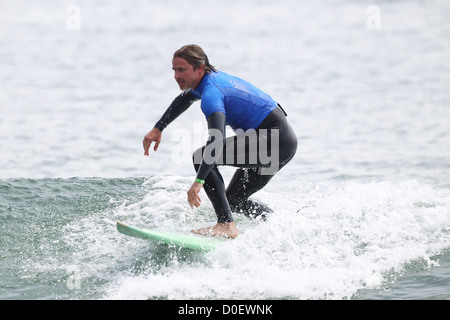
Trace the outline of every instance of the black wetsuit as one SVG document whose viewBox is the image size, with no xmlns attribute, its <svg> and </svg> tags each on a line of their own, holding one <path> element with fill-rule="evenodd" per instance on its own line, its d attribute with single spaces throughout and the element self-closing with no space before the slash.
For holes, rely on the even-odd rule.
<svg viewBox="0 0 450 320">
<path fill-rule="evenodd" d="M 235 136 L 226 138 L 225 127 L 228 122 L 227 115 L 220 111 L 209 113 L 207 118 L 210 135 L 207 144 L 195 152 L 193 156 L 195 169 L 197 173 L 197 178 L 205 181 L 204 188 L 216 212 L 219 223 L 228 223 L 233 221 L 232 211 L 242 213 L 248 216 L 257 217 L 271 211 L 269 207 L 248 198 L 253 194 L 263 188 L 277 172 L 289 162 L 295 154 L 297 147 L 297 137 L 288 122 L 284 110 L 276 102 L 273 110 L 264 110 L 267 114 L 256 128 L 241 132 Z M 191 106 L 199 97 L 195 95 L 195 91 L 187 90 L 176 98 L 155 126 L 162 131 L 170 123 Z M 225 165 L 238 167 L 227 188 L 218 169 L 219 165 Z"/>
</svg>

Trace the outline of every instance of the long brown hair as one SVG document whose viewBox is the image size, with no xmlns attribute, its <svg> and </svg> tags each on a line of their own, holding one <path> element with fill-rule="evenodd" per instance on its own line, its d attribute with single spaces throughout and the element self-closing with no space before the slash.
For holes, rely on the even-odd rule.
<svg viewBox="0 0 450 320">
<path fill-rule="evenodd" d="M 216 68 L 210 64 L 207 56 L 204 51 L 200 46 L 194 44 L 190 44 L 184 46 L 176 51 L 174 54 L 173 59 L 177 58 L 177 57 L 185 59 L 187 62 L 193 66 L 195 71 L 203 65 L 206 73 L 211 73 L 212 71 L 217 72 Z"/>
</svg>

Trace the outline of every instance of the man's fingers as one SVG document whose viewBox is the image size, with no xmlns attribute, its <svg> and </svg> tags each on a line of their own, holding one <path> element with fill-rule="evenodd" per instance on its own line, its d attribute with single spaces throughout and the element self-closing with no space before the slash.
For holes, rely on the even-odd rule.
<svg viewBox="0 0 450 320">
<path fill-rule="evenodd" d="M 148 149 L 148 141 L 147 137 L 144 137 L 143 142 L 142 141 L 144 149 Z"/>
<path fill-rule="evenodd" d="M 143 143 L 144 151 L 144 155 L 148 156 L 149 154 L 149 149 L 150 149 L 153 142 L 155 142 L 154 149 L 154 151 L 158 151 L 157 150 L 161 141 L 161 131 L 155 127 L 152 130 L 144 136 Z"/>
<path fill-rule="evenodd" d="M 149 150 L 153 141 L 149 138 L 145 137 L 143 141 L 144 153 L 144 155 L 148 156 L 149 154 Z M 155 152 L 157 148 L 155 144 Z M 159 144 L 158 142 L 157 144 Z"/>
<path fill-rule="evenodd" d="M 201 203 L 201 199 L 199 195 L 197 194 L 193 194 L 190 192 L 188 192 L 188 201 L 191 208 L 198 207 L 196 208 L 200 207 Z"/>
<path fill-rule="evenodd" d="M 201 200 L 200 197 L 197 196 L 195 200 L 194 198 L 193 205 L 198 208 L 198 206 L 199 208 L 201 204 Z"/>
<path fill-rule="evenodd" d="M 144 139 L 143 143 L 144 151 L 144 155 L 148 156 L 149 154 L 149 150 L 151 143 L 151 142 L 146 139 Z"/>
<path fill-rule="evenodd" d="M 156 141 L 154 148 L 155 153 L 156 152 L 159 146 L 160 142 L 161 141 Z"/>
<path fill-rule="evenodd" d="M 200 199 L 196 199 L 196 200 L 190 202 L 190 207 L 193 209 L 195 206 L 196 208 L 200 207 L 201 203 L 201 200 Z"/>
</svg>

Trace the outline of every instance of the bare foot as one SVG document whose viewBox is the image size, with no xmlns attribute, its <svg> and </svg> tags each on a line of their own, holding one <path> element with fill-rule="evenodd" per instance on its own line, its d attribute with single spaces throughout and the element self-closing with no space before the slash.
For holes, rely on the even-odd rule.
<svg viewBox="0 0 450 320">
<path fill-rule="evenodd" d="M 218 223 L 214 226 L 190 231 L 196 234 L 207 236 L 223 237 L 232 239 L 236 238 L 239 234 L 239 232 L 235 223 L 231 222 L 232 223 Z"/>
</svg>

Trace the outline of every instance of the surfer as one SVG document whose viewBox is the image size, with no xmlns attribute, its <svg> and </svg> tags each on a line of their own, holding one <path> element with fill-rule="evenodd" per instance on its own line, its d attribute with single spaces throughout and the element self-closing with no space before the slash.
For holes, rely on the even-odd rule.
<svg viewBox="0 0 450 320">
<path fill-rule="evenodd" d="M 203 187 L 215 210 L 218 220 L 217 225 L 192 231 L 197 234 L 234 238 L 239 234 L 231 212 L 239 212 L 251 217 L 260 217 L 264 219 L 266 214 L 272 211 L 267 206 L 248 197 L 263 188 L 279 170 L 291 160 L 297 150 L 297 137 L 286 119 L 287 115 L 279 104 L 268 95 L 246 81 L 217 70 L 209 61 L 203 49 L 197 45 L 186 45 L 175 52 L 172 61 L 175 80 L 183 91 L 172 103 L 154 127 L 143 139 L 144 154 L 148 157 L 150 148 L 153 142 L 155 152 L 158 148 L 165 128 L 196 101 L 201 99 L 201 108 L 207 120 L 209 137 L 205 146 L 194 152 L 193 159 L 197 176 L 187 194 L 189 204 L 192 208 L 201 206 L 200 192 Z M 238 167 L 227 188 L 218 169 L 220 165 Z M 236 135 L 226 138 L 225 130 L 227 124 L 235 131 Z"/>
</svg>

